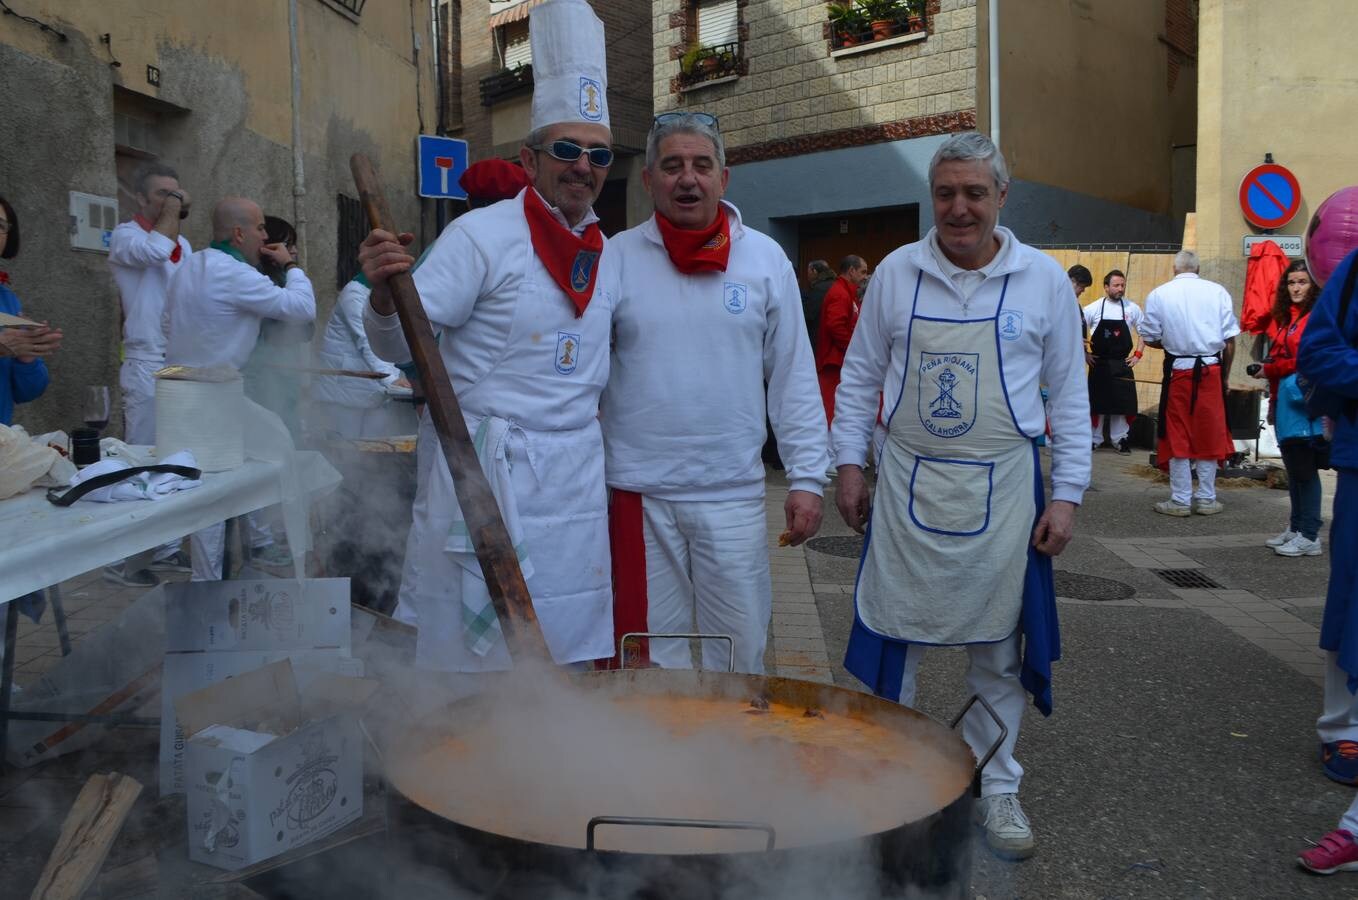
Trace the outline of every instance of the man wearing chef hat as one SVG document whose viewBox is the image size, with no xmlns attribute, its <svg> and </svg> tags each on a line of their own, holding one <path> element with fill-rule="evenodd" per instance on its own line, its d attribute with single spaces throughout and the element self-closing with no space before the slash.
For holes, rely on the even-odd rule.
<svg viewBox="0 0 1358 900">
<path fill-rule="evenodd" d="M 607 377 L 610 322 L 616 290 L 593 206 L 612 161 L 606 82 L 604 28 L 585 0 L 548 0 L 529 14 L 535 80 L 531 129 L 519 157 L 532 184 L 515 197 L 460 216 L 440 236 L 413 275 L 486 474 L 516 549 L 548 647 L 559 665 L 611 655 L 612 619 L 602 442 L 597 417 L 599 393 Z M 425 496 L 414 509 L 410 590 L 401 599 L 418 623 L 417 666 L 449 671 L 476 672 L 508 668 L 512 663 L 457 503 L 452 478 L 440 454 L 426 455 Z M 376 355 L 395 362 L 410 359 L 386 279 L 412 267 L 403 246 L 410 238 L 376 230 L 365 241 L 359 255 L 372 288 L 364 326 Z M 428 413 L 421 418 L 421 444 L 438 446 Z"/>
<path fill-rule="evenodd" d="M 645 548 L 634 554 L 615 553 L 619 625 L 640 608 L 634 631 L 718 633 L 733 638 L 736 671 L 761 673 L 772 602 L 762 449 L 770 420 L 788 477 L 783 543 L 800 544 L 818 530 L 828 454 L 826 421 L 795 273 L 782 249 L 770 238 L 744 225 L 736 207 L 722 199 L 729 178 L 718 120 L 707 113 L 673 112 L 658 115 L 648 137 L 643 180 L 657 210 L 650 220 L 615 237 L 609 249 L 621 271 L 612 370 L 601 408 L 615 520 L 635 523 L 629 546 Z M 650 658 L 661 666 L 687 668 L 693 664 L 687 640 L 650 640 Z M 703 668 L 724 670 L 729 662 L 725 643 L 709 639 L 702 648 Z M 615 527 L 616 546 L 629 539 Z M 630 562 L 645 566 L 643 572 L 627 571 Z"/>
</svg>

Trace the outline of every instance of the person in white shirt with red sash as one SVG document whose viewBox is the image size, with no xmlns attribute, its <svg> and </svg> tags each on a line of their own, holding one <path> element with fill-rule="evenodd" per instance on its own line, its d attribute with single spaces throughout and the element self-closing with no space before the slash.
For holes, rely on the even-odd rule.
<svg viewBox="0 0 1358 900">
<path fill-rule="evenodd" d="M 930 646 L 966 646 L 968 691 L 990 704 L 1008 731 L 982 772 L 977 816 L 994 851 L 1019 859 L 1035 851 L 1032 828 L 1017 798 L 1024 769 L 1014 757 L 1027 691 L 1043 715 L 1052 712 L 1051 663 L 1060 657 L 1052 562 L 1071 538 L 1075 511 L 1090 480 L 1089 409 L 1079 318 L 1070 314 L 1071 282 L 1056 262 L 997 224 L 1010 181 L 1003 156 L 988 137 L 974 132 L 953 135 L 940 146 L 928 168 L 935 225 L 922 240 L 894 250 L 876 267 L 841 371 L 832 436 L 838 464 L 837 505 L 847 525 L 867 535 L 854 595 L 855 615 L 844 666 L 879 695 L 913 706 L 919 661 Z M 999 728 L 975 706 L 963 721 L 963 735 L 979 760 L 999 740 Z M 885 438 L 872 505 L 862 470 L 878 418 L 878 391 L 885 391 Z M 1052 501 L 1046 504 L 1037 440 L 1044 433 L 1043 384 L 1050 393 Z"/>
<path fill-rule="evenodd" d="M 1220 284 L 1199 277 L 1199 257 L 1186 249 L 1174 256 L 1175 279 L 1154 289 L 1147 297 L 1145 311 L 1139 331 L 1146 344 L 1166 351 L 1158 425 L 1157 464 L 1170 475 L 1171 497 L 1153 506 L 1161 514 L 1180 517 L 1218 514 L 1224 509 L 1214 493 L 1217 465 L 1235 453 L 1225 413 L 1226 374 L 1230 369 L 1234 351 L 1234 338 L 1240 331 L 1230 295 Z M 1193 486 L 1194 472 L 1199 482 L 1196 491 Z"/>
<path fill-rule="evenodd" d="M 584 0 L 549 0 L 529 13 L 535 76 L 531 131 L 519 156 L 532 184 L 514 197 L 460 216 L 442 234 L 412 274 L 478 452 L 518 555 L 544 637 L 555 662 L 567 666 L 611 654 L 612 611 L 602 439 L 596 414 L 609 366 L 609 334 L 616 289 L 593 205 L 601 190 L 613 155 L 606 99 L 603 26 Z M 423 496 L 416 499 L 402 604 L 418 623 L 417 666 L 464 673 L 505 669 L 513 665 L 459 509 L 452 477 L 441 452 L 421 454 Z M 386 281 L 393 274 L 411 269 L 412 261 L 401 245 L 412 238 L 374 230 L 359 254 L 372 289 L 364 325 L 372 350 L 383 359 L 401 363 L 411 358 Z M 420 445 L 439 446 L 428 412 L 421 415 Z"/>
<path fill-rule="evenodd" d="M 123 328 L 123 361 L 119 376 L 124 412 L 124 440 L 131 445 L 153 445 L 155 441 L 154 373 L 165 365 L 165 337 L 162 327 L 162 317 L 169 281 L 192 252 L 191 244 L 180 233 L 180 224 L 189 211 L 188 194 L 180 187 L 175 169 L 160 163 L 148 163 L 135 172 L 133 190 L 140 210 L 132 219 L 117 226 L 111 234 L 108 263 L 121 297 Z M 188 572 L 188 559 L 180 550 L 180 541 L 174 541 L 154 550 L 150 571 Z M 157 583 L 149 572 L 128 572 L 126 562 L 105 568 L 105 578 L 125 585 L 146 586 Z"/>
<path fill-rule="evenodd" d="M 772 603 L 761 449 L 766 439 L 766 408 L 789 479 L 784 543 L 800 544 L 818 531 L 828 455 L 826 422 L 795 274 L 783 250 L 770 238 L 742 224 L 737 207 L 722 200 L 729 176 L 717 120 L 708 114 L 678 112 L 658 115 L 648 138 L 643 181 L 656 207 L 652 219 L 615 237 L 609 249 L 620 269 L 621 294 L 615 314 L 612 370 L 601 408 L 615 525 L 614 563 L 619 595 L 618 616 L 642 631 L 677 633 L 696 631 L 731 636 L 737 672 L 761 673 Z M 652 640 L 649 659 L 663 667 L 691 668 L 691 651 L 685 639 Z M 709 639 L 702 648 L 702 668 L 726 670 L 727 644 Z M 620 525 L 630 520 L 630 535 Z"/>
</svg>

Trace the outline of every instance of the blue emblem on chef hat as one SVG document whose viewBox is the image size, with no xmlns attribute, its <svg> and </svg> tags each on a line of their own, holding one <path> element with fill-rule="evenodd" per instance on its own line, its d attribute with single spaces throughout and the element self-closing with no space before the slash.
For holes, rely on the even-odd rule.
<svg viewBox="0 0 1358 900">
<path fill-rule="evenodd" d="M 589 287 L 594 267 L 600 255 L 598 252 L 582 250 L 577 253 L 572 266 L 570 276 L 572 288 L 577 291 L 584 291 Z"/>
<path fill-rule="evenodd" d="M 582 75 L 579 79 L 579 110 L 581 117 L 587 121 L 598 122 L 602 119 L 604 99 L 603 87 L 598 80 Z"/>
</svg>

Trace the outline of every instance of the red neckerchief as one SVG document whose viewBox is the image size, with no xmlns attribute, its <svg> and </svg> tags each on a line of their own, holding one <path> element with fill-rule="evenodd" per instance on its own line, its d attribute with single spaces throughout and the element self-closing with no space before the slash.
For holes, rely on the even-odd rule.
<svg viewBox="0 0 1358 900">
<path fill-rule="evenodd" d="M 568 297 L 577 310 L 576 317 L 582 316 L 591 299 L 598 270 L 597 263 L 603 249 L 603 236 L 596 222 L 587 226 L 582 237 L 578 237 L 553 216 L 535 190 L 530 187 L 524 191 L 524 209 L 535 253 L 555 282 Z"/>
<path fill-rule="evenodd" d="M 681 273 L 690 274 L 707 271 L 725 271 L 728 263 L 731 243 L 728 215 L 724 206 L 719 205 L 716 218 L 710 226 L 702 230 L 679 229 L 658 212 L 655 217 L 664 245 L 672 262 Z"/>
<path fill-rule="evenodd" d="M 154 229 L 155 224 L 138 213 L 134 215 L 134 221 L 144 230 L 149 233 Z M 182 256 L 182 248 L 176 239 L 174 249 L 169 258 L 171 263 L 175 263 L 179 262 Z"/>
<path fill-rule="evenodd" d="M 0 270 L 0 285 L 7 285 L 10 280 L 8 273 L 6 271 Z"/>
</svg>

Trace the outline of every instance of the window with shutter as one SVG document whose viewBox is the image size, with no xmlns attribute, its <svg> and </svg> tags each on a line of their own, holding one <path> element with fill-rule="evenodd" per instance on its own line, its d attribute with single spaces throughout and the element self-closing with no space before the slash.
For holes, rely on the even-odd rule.
<svg viewBox="0 0 1358 900">
<path fill-rule="evenodd" d="M 700 47 L 715 47 L 738 42 L 738 32 L 739 16 L 737 0 L 697 0 L 697 40 Z"/>
<path fill-rule="evenodd" d="M 531 65 L 532 61 L 529 36 L 528 19 L 518 22 L 510 23 L 500 28 L 501 33 L 500 38 L 504 67 L 510 69 L 520 65 Z"/>
</svg>

